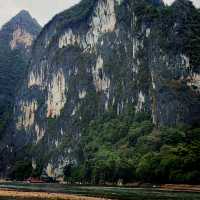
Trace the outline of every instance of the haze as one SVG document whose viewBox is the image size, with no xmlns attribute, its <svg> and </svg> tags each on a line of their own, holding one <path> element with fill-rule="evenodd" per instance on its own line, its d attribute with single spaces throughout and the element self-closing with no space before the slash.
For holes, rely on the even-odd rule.
<svg viewBox="0 0 200 200">
<path fill-rule="evenodd" d="M 74 5 L 80 1 L 81 0 L 5 0 L 0 0 L 0 27 L 8 21 L 19 12 L 24 9 L 29 11 L 32 16 L 37 19 L 37 20 L 42 26 L 46 24 L 54 15 Z"/>
</svg>

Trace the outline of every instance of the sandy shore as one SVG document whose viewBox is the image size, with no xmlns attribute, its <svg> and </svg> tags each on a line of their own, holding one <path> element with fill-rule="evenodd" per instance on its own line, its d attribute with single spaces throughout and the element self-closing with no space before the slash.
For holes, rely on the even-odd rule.
<svg viewBox="0 0 200 200">
<path fill-rule="evenodd" d="M 160 186 L 161 191 L 162 190 L 172 191 L 176 191 L 191 192 L 200 192 L 200 185 L 195 185 L 179 184 L 164 184 Z"/>
<path fill-rule="evenodd" d="M 7 198 L 20 198 L 24 199 L 35 198 L 39 200 L 40 199 L 58 200 L 109 200 L 107 199 L 91 197 L 87 197 L 81 196 L 70 195 L 58 193 L 54 193 L 38 192 L 22 192 L 11 190 L 0 190 L 0 197 Z"/>
</svg>

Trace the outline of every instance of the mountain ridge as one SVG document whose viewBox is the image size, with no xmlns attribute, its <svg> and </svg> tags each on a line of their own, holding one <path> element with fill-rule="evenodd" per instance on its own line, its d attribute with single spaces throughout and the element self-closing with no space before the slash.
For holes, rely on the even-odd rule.
<svg viewBox="0 0 200 200">
<path fill-rule="evenodd" d="M 33 48 L 23 31 L 17 31 L 11 38 L 12 43 L 7 42 L 9 49 L 13 52 L 20 50 L 23 45 L 22 52 L 28 51 L 29 60 L 25 77 L 15 97 L 15 101 L 11 108 L 14 112 L 13 124 L 3 142 L 0 161 L 4 161 L 1 166 L 6 166 L 7 170 L 2 168 L 3 176 L 8 176 L 14 179 L 24 180 L 32 175 L 38 177 L 47 176 L 61 180 L 65 179 L 70 182 L 76 182 L 100 184 L 110 182 L 142 180 L 149 181 L 161 180 L 186 182 L 193 180 L 198 181 L 197 173 L 199 164 L 198 155 L 192 160 L 188 154 L 184 158 L 182 152 L 191 152 L 195 155 L 199 154 L 194 150 L 199 148 L 198 135 L 199 131 L 198 126 L 200 115 L 200 86 L 199 82 L 200 50 L 200 42 L 199 11 L 187 0 L 178 0 L 170 6 L 164 6 L 163 0 L 83 0 L 78 5 L 57 15 L 42 29 L 34 43 Z M 26 11 L 22 11 L 17 17 L 17 21 L 29 15 Z M 176 166 L 173 162 L 182 164 Z"/>
<path fill-rule="evenodd" d="M 19 48 L 23 49 L 23 53 L 30 53 L 30 48 L 32 45 L 33 40 L 35 40 L 41 29 L 41 27 L 34 18 L 32 18 L 29 12 L 24 10 L 22 10 L 8 22 L 2 26 L 1 31 L 1 38 L 2 38 L 6 41 L 3 41 L 11 44 L 9 44 L 11 48 L 11 49 Z"/>
<path fill-rule="evenodd" d="M 1 168 L 4 168 L 7 162 L 9 162 L 7 158 L 6 158 L 10 153 L 6 146 L 12 146 L 13 122 L 13 112 L 16 92 L 18 88 L 22 86 L 27 69 L 28 62 L 30 58 L 32 44 L 35 39 L 39 33 L 41 28 L 37 23 L 30 15 L 27 11 L 21 11 L 0 29 L 0 111 L 0 143 L 1 145 L 0 150 L 1 154 L 0 161 Z M 4 170 L 0 169 L 1 173 Z"/>
<path fill-rule="evenodd" d="M 42 162 L 44 171 L 51 177 L 63 177 L 63 169 L 68 162 L 78 163 L 82 160 L 78 156 L 81 147 L 82 135 L 92 122 L 105 115 L 118 116 L 125 115 L 129 112 L 142 113 L 144 112 L 151 116 L 153 122 L 157 127 L 166 126 L 173 126 L 180 123 L 193 124 L 198 123 L 199 117 L 199 71 L 199 62 L 193 63 L 194 59 L 188 52 L 193 52 L 194 57 L 199 57 L 198 46 L 190 45 L 194 38 L 198 43 L 198 37 L 193 38 L 187 35 L 193 28 L 189 27 L 185 29 L 185 22 L 192 24 L 194 18 L 187 17 L 192 13 L 198 12 L 193 6 L 187 7 L 183 0 L 176 0 L 183 3 L 180 11 L 186 15 L 177 14 L 180 8 L 175 6 L 168 7 L 152 5 L 149 1 L 134 1 L 96 0 L 92 1 L 84 0 L 75 7 L 56 16 L 42 31 L 35 43 L 27 79 L 16 101 L 16 141 L 22 135 L 27 136 L 22 138 L 23 142 L 31 145 L 31 153 L 34 163 Z"/>
</svg>

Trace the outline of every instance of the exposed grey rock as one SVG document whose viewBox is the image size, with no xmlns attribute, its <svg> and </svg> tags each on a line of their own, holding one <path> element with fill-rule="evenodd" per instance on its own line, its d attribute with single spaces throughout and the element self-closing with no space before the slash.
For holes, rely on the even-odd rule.
<svg viewBox="0 0 200 200">
<path fill-rule="evenodd" d="M 16 100 L 15 112 L 16 130 L 15 141 L 19 140 L 19 144 L 33 144 L 35 149 L 32 151 L 33 161 L 43 157 L 45 170 L 51 176 L 62 176 L 62 168 L 68 161 L 79 162 L 79 158 L 76 154 L 77 144 L 81 137 L 82 130 L 96 117 L 112 110 L 118 115 L 126 110 L 130 106 L 135 108 L 136 112 L 147 112 L 151 114 L 154 122 L 157 126 L 168 125 L 174 125 L 178 123 L 194 123 L 199 121 L 200 114 L 199 87 L 199 72 L 194 72 L 188 55 L 175 42 L 181 40 L 175 29 L 183 22 L 177 18 L 171 24 L 165 24 L 165 18 L 155 19 L 147 14 L 142 14 L 142 8 L 149 2 L 122 0 L 97 0 L 89 1 L 85 0 L 73 8 L 58 15 L 44 28 L 35 42 L 27 79 Z M 156 2 L 156 6 L 164 7 L 163 2 Z M 164 30 L 164 25 L 169 25 L 168 29 Z M 151 1 L 152 5 L 155 6 L 155 1 Z M 195 90 L 192 86 L 196 86 Z"/>
</svg>

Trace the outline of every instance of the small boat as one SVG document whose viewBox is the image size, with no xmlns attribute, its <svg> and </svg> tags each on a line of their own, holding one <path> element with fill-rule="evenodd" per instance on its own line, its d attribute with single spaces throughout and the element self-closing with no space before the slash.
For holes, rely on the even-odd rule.
<svg viewBox="0 0 200 200">
<path fill-rule="evenodd" d="M 46 182 L 38 178 L 31 177 L 27 179 L 26 182 L 31 183 L 44 183 Z"/>
</svg>

